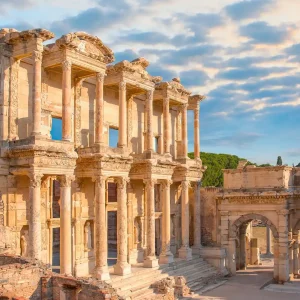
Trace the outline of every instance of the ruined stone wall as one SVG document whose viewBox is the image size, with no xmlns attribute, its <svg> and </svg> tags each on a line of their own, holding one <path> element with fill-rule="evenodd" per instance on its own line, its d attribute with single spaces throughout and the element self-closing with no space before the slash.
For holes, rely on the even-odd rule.
<svg viewBox="0 0 300 300">
<path fill-rule="evenodd" d="M 201 188 L 200 192 L 201 196 L 201 230 L 202 244 L 208 246 L 213 246 L 217 244 L 218 240 L 217 241 L 218 231 L 218 222 L 217 203 L 216 199 L 217 193 L 221 190 L 218 188 L 209 187 L 205 188 Z"/>
</svg>

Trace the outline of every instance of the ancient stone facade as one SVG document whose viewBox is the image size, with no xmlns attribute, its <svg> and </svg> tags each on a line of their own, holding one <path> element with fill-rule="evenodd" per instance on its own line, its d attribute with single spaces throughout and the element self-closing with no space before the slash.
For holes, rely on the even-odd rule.
<svg viewBox="0 0 300 300">
<path fill-rule="evenodd" d="M 274 279 L 279 282 L 288 281 L 291 276 L 299 276 L 299 245 L 300 211 L 299 201 L 300 197 L 300 168 L 283 166 L 267 167 L 245 166 L 241 164 L 236 170 L 224 170 L 224 188 L 201 188 L 201 206 L 202 236 L 204 244 L 216 247 L 214 254 L 203 247 L 202 255 L 216 265 L 222 263 L 233 276 L 237 269 L 245 268 L 248 263 L 259 263 L 257 252 L 258 247 L 256 239 L 250 241 L 249 228 L 253 220 L 258 220 L 266 226 L 267 255 L 271 253 L 271 237 L 273 237 Z M 247 252 L 251 247 L 251 255 Z"/>
<path fill-rule="evenodd" d="M 172 262 L 176 255 L 185 260 L 191 259 L 192 253 L 199 254 L 201 242 L 200 227 L 200 181 L 204 170 L 200 159 L 199 108 L 203 96 L 193 95 L 182 86 L 179 77 L 164 83 L 160 77 L 151 76 L 146 70 L 149 63 L 144 58 L 112 64 L 115 55 L 100 39 L 83 32 L 66 34 L 51 44 L 44 44 L 55 36 L 43 28 L 19 32 L 13 29 L 1 29 L 0 34 L 0 244 L 0 251 L 38 259 L 51 265 L 60 260 L 58 268 L 62 274 L 81 276 L 91 275 L 99 279 L 106 280 L 110 278 L 108 259 L 109 245 L 116 244 L 117 258 L 113 268 L 114 274 L 123 275 L 131 272 L 131 264 L 142 262 L 146 268 Z M 194 112 L 194 141 L 195 159 L 188 159 L 187 116 L 189 110 Z M 61 139 L 55 141 L 52 137 L 54 120 L 62 122 Z M 118 131 L 118 142 L 114 148 L 110 143 L 110 133 L 113 129 Z M 190 214 L 189 206 L 195 207 Z M 194 230 L 189 230 L 192 221 Z"/>
</svg>

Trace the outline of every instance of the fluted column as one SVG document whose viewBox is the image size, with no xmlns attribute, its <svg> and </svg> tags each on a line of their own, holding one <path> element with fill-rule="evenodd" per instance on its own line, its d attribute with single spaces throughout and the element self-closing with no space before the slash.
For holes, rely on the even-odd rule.
<svg viewBox="0 0 300 300">
<path fill-rule="evenodd" d="M 32 57 L 33 59 L 33 77 L 32 96 L 32 100 L 33 122 L 33 126 L 31 135 L 40 135 L 41 133 L 41 83 L 42 61 L 42 52 L 38 51 L 33 51 Z"/>
<path fill-rule="evenodd" d="M 194 243 L 192 249 L 194 254 L 200 254 L 199 249 L 200 251 L 201 245 L 201 208 L 200 193 L 201 181 L 197 181 L 196 183 L 195 181 L 193 185 L 194 189 L 194 208 L 193 213 L 194 213 L 193 217 L 194 221 Z"/>
<path fill-rule="evenodd" d="M 187 104 L 183 104 L 182 107 L 182 141 L 182 154 L 183 158 L 186 158 L 187 156 L 187 142 L 188 144 L 187 137 Z"/>
<path fill-rule="evenodd" d="M 118 147 L 119 147 L 123 148 L 127 146 L 127 113 L 126 94 L 126 82 L 122 81 L 119 84 L 119 130 L 118 143 Z"/>
<path fill-rule="evenodd" d="M 128 178 L 116 178 L 117 188 L 117 246 L 117 262 L 114 268 L 114 273 L 118 275 L 125 275 L 131 273 L 131 267 L 128 261 L 128 255 L 127 236 L 128 232 L 127 225 L 127 186 Z"/>
<path fill-rule="evenodd" d="M 70 275 L 72 274 L 72 237 L 71 214 L 71 184 L 73 179 L 74 181 L 74 176 L 63 175 L 58 177 L 60 184 L 60 197 L 61 201 L 60 208 L 60 273 Z"/>
<path fill-rule="evenodd" d="M 188 191 L 189 187 L 189 181 L 185 180 L 183 180 L 181 184 L 182 188 L 181 201 L 181 220 L 182 240 L 182 245 L 180 249 L 179 250 L 179 257 L 188 260 L 192 259 L 192 251 L 190 247 L 189 246 L 189 195 Z"/>
<path fill-rule="evenodd" d="M 98 176 L 94 178 L 95 182 L 95 267 L 94 274 L 97 279 L 104 280 L 109 280 L 110 278 L 107 263 L 108 248 L 107 247 L 107 219 L 105 203 L 106 195 L 106 178 L 102 176 Z"/>
<path fill-rule="evenodd" d="M 30 257 L 36 259 L 41 259 L 41 211 L 40 213 L 41 207 L 41 182 L 42 174 L 30 174 L 30 189 L 29 187 L 30 194 L 30 218 L 29 229 L 30 251 Z"/>
<path fill-rule="evenodd" d="M 173 255 L 170 249 L 171 238 L 170 225 L 170 187 L 173 181 L 169 180 L 164 180 L 161 184 L 162 198 L 161 196 L 162 202 L 162 250 L 159 259 L 159 263 L 162 264 L 172 263 L 174 259 L 173 260 Z"/>
<path fill-rule="evenodd" d="M 169 154 L 170 154 L 170 125 L 171 127 L 170 121 L 169 102 L 169 98 L 167 97 L 166 96 L 163 100 L 163 109 L 164 127 L 164 153 Z"/>
<path fill-rule="evenodd" d="M 147 146 L 146 150 L 148 151 L 152 151 L 154 150 L 153 145 L 153 90 L 149 90 L 147 93 L 146 106 L 147 126 L 146 136 Z"/>
<path fill-rule="evenodd" d="M 104 143 L 103 129 L 104 123 L 104 100 L 103 96 L 104 92 L 104 88 L 103 83 L 104 85 L 104 79 L 105 75 L 101 73 L 97 73 L 96 76 L 96 114 L 95 143 L 102 144 Z"/>
<path fill-rule="evenodd" d="M 156 180 L 152 179 L 146 179 L 148 180 L 144 180 L 144 182 L 146 186 L 146 194 L 147 216 L 147 248 L 146 257 L 144 261 L 144 267 L 147 267 L 152 268 L 157 266 L 158 264 L 158 260 L 155 254 L 155 207 L 154 190 L 154 186 L 156 182 Z"/>
<path fill-rule="evenodd" d="M 71 101 L 72 95 L 71 74 L 72 64 L 70 61 L 66 60 L 62 63 L 63 74 L 62 79 L 62 140 L 69 141 L 71 141 L 72 137 L 72 118 Z"/>
<path fill-rule="evenodd" d="M 197 108 L 194 109 L 194 158 L 200 158 L 200 129 L 199 122 L 200 124 L 199 115 L 199 105 L 198 103 Z"/>
</svg>

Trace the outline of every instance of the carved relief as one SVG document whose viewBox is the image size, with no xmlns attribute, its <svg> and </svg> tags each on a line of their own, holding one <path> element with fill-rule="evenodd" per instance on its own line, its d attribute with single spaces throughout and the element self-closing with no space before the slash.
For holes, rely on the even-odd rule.
<svg viewBox="0 0 300 300">
<path fill-rule="evenodd" d="M 40 188 L 41 186 L 41 180 L 43 176 L 42 174 L 30 174 L 30 187 L 35 188 Z"/>
<path fill-rule="evenodd" d="M 71 187 L 71 182 L 75 180 L 75 176 L 71 175 L 59 175 L 61 176 L 57 176 L 58 181 L 60 182 L 60 186 L 63 187 Z"/>
<path fill-rule="evenodd" d="M 62 62 L 62 65 L 63 71 L 70 71 L 72 67 L 72 62 L 68 60 L 66 60 Z"/>
</svg>

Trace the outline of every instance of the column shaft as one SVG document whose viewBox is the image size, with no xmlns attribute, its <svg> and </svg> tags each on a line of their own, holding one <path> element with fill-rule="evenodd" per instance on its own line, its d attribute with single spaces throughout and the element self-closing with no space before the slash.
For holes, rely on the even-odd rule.
<svg viewBox="0 0 300 300">
<path fill-rule="evenodd" d="M 198 106 L 195 110 L 194 108 L 194 157 L 196 158 L 200 158 L 200 126 L 199 121 L 200 123 L 199 116 L 199 108 Z"/>
<path fill-rule="evenodd" d="M 71 79 L 71 71 L 72 65 L 70 61 L 66 60 L 65 60 L 62 65 L 63 70 L 62 83 L 62 139 L 66 141 L 71 141 L 72 137 L 72 118 L 71 103 L 72 93 L 71 86 L 72 88 Z"/>
<path fill-rule="evenodd" d="M 72 176 L 59 176 L 60 186 L 60 196 L 61 200 L 60 211 L 60 269 L 61 274 L 72 275 L 72 237 L 71 214 L 71 182 L 73 178 Z"/>
<path fill-rule="evenodd" d="M 164 264 L 170 263 L 173 262 L 173 255 L 170 249 L 171 238 L 170 225 L 170 186 L 172 182 L 170 180 L 166 180 L 161 184 L 162 192 L 162 198 L 161 196 L 162 202 L 162 250 L 159 259 L 159 263 Z"/>
<path fill-rule="evenodd" d="M 42 61 L 42 52 L 38 51 L 34 51 L 33 54 L 33 75 L 32 100 L 33 122 L 32 134 L 30 135 L 37 135 L 41 134 L 41 83 Z"/>
<path fill-rule="evenodd" d="M 200 191 L 201 183 L 200 181 L 194 183 L 194 211 L 193 209 L 194 215 L 193 217 L 194 221 L 194 236 L 193 253 L 198 254 L 200 254 L 201 242 L 201 210 Z"/>
<path fill-rule="evenodd" d="M 153 179 L 149 179 L 147 180 L 143 180 L 146 185 L 146 194 L 147 216 L 147 251 L 146 255 L 147 255 L 144 261 L 144 266 L 152 268 L 158 265 L 158 261 L 155 254 L 155 205 L 154 192 L 154 188 L 156 181 Z"/>
<path fill-rule="evenodd" d="M 103 83 L 104 85 L 104 77 L 105 75 L 101 73 L 97 73 L 96 78 L 96 114 L 95 143 L 104 143 L 103 129 L 104 123 L 104 100 L 103 96 L 104 88 Z"/>
<path fill-rule="evenodd" d="M 299 250 L 298 235 L 296 235 L 292 238 L 296 240 L 295 241 L 293 245 L 293 273 L 296 278 L 299 274 Z"/>
<path fill-rule="evenodd" d="M 118 147 L 119 147 L 123 148 L 127 146 L 127 114 L 126 95 L 126 82 L 122 81 L 119 84 L 119 134 Z"/>
<path fill-rule="evenodd" d="M 127 226 L 127 186 L 127 179 L 123 178 L 118 178 L 116 181 L 117 185 L 118 195 L 117 194 L 118 199 L 117 212 L 117 263 L 114 267 L 114 273 L 118 275 L 125 275 L 131 273 L 131 267 L 128 263 L 128 256 L 127 235 L 128 231 Z"/>
<path fill-rule="evenodd" d="M 170 121 L 169 102 L 169 98 L 167 97 L 166 96 L 163 100 L 163 109 L 164 127 L 164 153 L 170 153 Z"/>
<path fill-rule="evenodd" d="M 146 135 L 147 147 L 147 151 L 153 151 L 153 109 L 153 90 L 149 90 L 147 93 L 146 105 L 147 119 L 147 124 L 146 131 L 147 129 Z"/>
<path fill-rule="evenodd" d="M 192 252 L 190 247 L 189 246 L 189 196 L 188 191 L 189 187 L 189 183 L 187 180 L 183 180 L 181 186 L 182 184 L 181 205 L 181 219 L 182 239 L 182 245 L 180 249 L 179 250 L 179 257 L 188 260 L 192 259 Z"/>
<path fill-rule="evenodd" d="M 267 225 L 266 228 L 266 245 L 267 243 L 266 247 L 267 245 L 266 250 L 266 254 L 270 255 L 271 253 L 272 255 L 271 250 L 271 236 L 272 238 L 271 230 Z"/>
<path fill-rule="evenodd" d="M 30 243 L 30 254 L 31 258 L 37 259 L 41 260 L 41 211 L 40 213 L 41 207 L 41 182 L 42 174 L 32 174 L 30 177 L 30 205 L 31 209 L 30 214 L 29 235 Z"/>
<path fill-rule="evenodd" d="M 107 219 L 105 203 L 106 195 L 106 180 L 104 176 L 100 176 L 95 178 L 95 268 L 94 273 L 96 278 L 102 280 L 109 280 L 110 278 L 108 269 L 107 264 L 107 256 L 108 252 L 107 245 Z"/>
<path fill-rule="evenodd" d="M 187 137 L 187 104 L 183 104 L 185 105 L 182 105 L 182 154 L 183 158 L 186 158 L 187 156 L 187 142 L 188 144 Z"/>
</svg>

